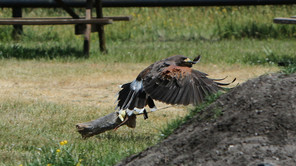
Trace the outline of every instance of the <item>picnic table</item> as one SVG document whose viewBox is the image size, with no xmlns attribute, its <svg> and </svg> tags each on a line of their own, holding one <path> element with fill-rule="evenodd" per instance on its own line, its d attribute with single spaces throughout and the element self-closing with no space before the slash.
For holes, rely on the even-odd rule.
<svg viewBox="0 0 296 166">
<path fill-rule="evenodd" d="M 104 26 L 113 23 L 113 21 L 127 21 L 131 20 L 131 16 L 107 16 L 103 17 L 102 4 L 101 0 L 75 0 L 65 3 L 65 0 L 51 0 L 55 3 L 48 3 L 53 5 L 45 7 L 58 7 L 63 9 L 72 17 L 54 17 L 32 18 L 26 18 L 22 17 L 22 7 L 39 7 L 40 4 L 44 3 L 44 0 L 42 3 L 37 0 L 24 0 L 22 1 L 14 1 L 14 4 L 12 8 L 12 14 L 13 18 L 0 18 L 0 25 L 13 25 L 14 29 L 12 35 L 15 36 L 19 35 L 23 33 L 22 25 L 66 25 L 71 24 L 75 25 L 75 34 L 77 35 L 84 34 L 84 42 L 83 51 L 85 56 L 89 58 L 90 42 L 90 38 L 91 32 L 98 32 L 99 38 L 100 49 L 103 53 L 107 51 L 105 41 Z M 78 2 L 84 2 L 82 6 L 74 6 L 82 8 L 81 7 L 85 8 L 85 16 L 82 17 L 75 13 L 72 9 L 71 3 Z M 96 17 L 92 17 L 92 10 L 94 7 L 96 10 Z"/>
</svg>

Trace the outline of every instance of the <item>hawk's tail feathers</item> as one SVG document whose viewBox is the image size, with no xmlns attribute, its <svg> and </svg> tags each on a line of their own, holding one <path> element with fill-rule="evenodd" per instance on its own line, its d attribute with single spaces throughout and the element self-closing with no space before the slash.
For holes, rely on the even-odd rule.
<svg viewBox="0 0 296 166">
<path fill-rule="evenodd" d="M 135 111 L 139 113 L 143 113 L 145 111 L 144 107 L 148 104 L 150 108 L 156 108 L 154 103 L 152 99 L 149 96 L 147 99 L 147 96 L 144 90 L 143 89 L 142 81 L 133 80 L 135 81 L 128 83 L 121 86 L 122 90 L 118 93 L 117 103 L 118 101 L 116 109 L 121 110 L 127 110 L 127 112 L 129 115 L 133 113 L 133 111 Z"/>
</svg>

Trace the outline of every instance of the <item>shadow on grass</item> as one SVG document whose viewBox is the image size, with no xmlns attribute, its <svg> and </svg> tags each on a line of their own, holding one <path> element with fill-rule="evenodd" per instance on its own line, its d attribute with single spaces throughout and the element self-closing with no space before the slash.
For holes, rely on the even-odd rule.
<svg viewBox="0 0 296 166">
<path fill-rule="evenodd" d="M 96 135 L 96 138 L 99 139 L 104 139 L 111 140 L 115 142 L 124 142 L 133 141 L 144 140 L 142 141 L 147 140 L 152 140 L 153 138 L 154 137 L 148 134 L 147 135 L 145 134 L 141 135 L 134 133 L 132 130 L 127 133 L 129 134 L 121 134 L 114 132 L 106 132 L 99 135 Z"/>
<path fill-rule="evenodd" d="M 265 55 L 261 56 L 251 54 L 247 56 L 244 56 L 243 61 L 244 63 L 251 64 L 259 65 L 262 64 L 275 64 L 279 66 L 287 67 L 293 65 L 295 66 L 296 64 L 296 54 L 290 54 L 292 55 L 284 54 L 278 54 L 274 53 L 271 49 L 267 48 L 264 49 Z"/>
<path fill-rule="evenodd" d="M 244 56 L 243 61 L 244 63 L 257 65 L 272 64 L 272 65 L 274 64 L 280 67 L 282 67 L 282 71 L 287 74 L 296 72 L 296 54 L 291 55 L 285 54 L 276 54 L 270 49 L 269 48 L 265 48 L 265 55 L 263 56 L 253 55 L 251 54 L 247 56 Z"/>
<path fill-rule="evenodd" d="M 214 30 L 214 36 L 219 36 L 220 39 L 226 39 L 237 38 L 235 39 L 250 38 L 262 39 L 273 38 L 291 38 L 295 37 L 295 35 L 296 27 L 294 26 L 281 25 L 269 24 L 264 24 L 256 22 L 254 22 L 242 23 L 231 20 L 229 21 L 224 22 L 226 23 L 218 23 L 215 29 Z"/>
<path fill-rule="evenodd" d="M 85 57 L 82 49 L 81 48 L 77 48 L 70 46 L 64 46 L 62 47 L 58 45 L 54 46 L 44 47 L 38 47 L 38 46 L 33 48 L 25 47 L 21 45 L 17 44 L 13 44 L 13 45 L 6 46 L 4 45 L 0 45 L 0 58 L 7 58 L 28 59 L 39 59 L 44 58 L 48 59 L 59 58 L 83 58 Z"/>
</svg>

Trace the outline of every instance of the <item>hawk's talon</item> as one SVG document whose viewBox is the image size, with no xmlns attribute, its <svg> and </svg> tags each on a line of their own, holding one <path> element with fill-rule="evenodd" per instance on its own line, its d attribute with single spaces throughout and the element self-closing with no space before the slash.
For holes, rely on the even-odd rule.
<svg viewBox="0 0 296 166">
<path fill-rule="evenodd" d="M 119 125 L 114 128 L 114 131 L 118 129 L 120 127 L 124 125 L 128 120 L 129 119 L 128 116 L 125 116 L 125 118 Z"/>
</svg>

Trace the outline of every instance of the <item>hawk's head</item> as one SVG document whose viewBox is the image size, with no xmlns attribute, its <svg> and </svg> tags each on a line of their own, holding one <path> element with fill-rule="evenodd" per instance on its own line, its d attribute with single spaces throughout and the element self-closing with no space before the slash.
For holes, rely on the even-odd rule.
<svg viewBox="0 0 296 166">
<path fill-rule="evenodd" d="M 165 60 L 165 64 L 166 63 L 170 65 L 182 66 L 187 67 L 192 67 L 192 65 L 197 63 L 200 59 L 200 56 L 198 56 L 192 60 L 189 58 L 185 56 L 181 55 L 177 55 L 170 57 Z"/>
</svg>

